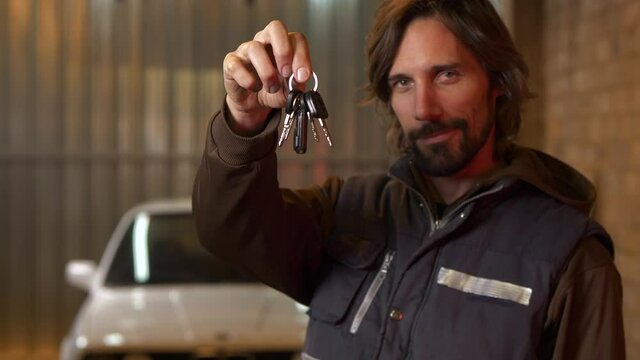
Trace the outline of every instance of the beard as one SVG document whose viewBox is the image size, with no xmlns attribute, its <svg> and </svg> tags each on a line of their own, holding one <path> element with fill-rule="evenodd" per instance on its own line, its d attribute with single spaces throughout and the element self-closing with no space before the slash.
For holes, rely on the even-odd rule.
<svg viewBox="0 0 640 360">
<path fill-rule="evenodd" d="M 450 176 L 459 172 L 467 166 L 473 159 L 486 142 L 493 127 L 494 123 L 493 116 L 490 115 L 486 120 L 480 132 L 477 136 L 469 133 L 469 129 L 468 120 L 461 118 L 455 118 L 447 120 L 431 122 L 426 123 L 421 127 L 412 131 L 407 134 L 409 148 L 409 152 L 413 157 L 416 164 L 419 169 L 428 175 L 434 177 Z M 418 140 L 444 130 L 459 130 L 462 135 L 461 141 L 456 145 L 447 141 L 433 144 L 418 144 Z"/>
</svg>

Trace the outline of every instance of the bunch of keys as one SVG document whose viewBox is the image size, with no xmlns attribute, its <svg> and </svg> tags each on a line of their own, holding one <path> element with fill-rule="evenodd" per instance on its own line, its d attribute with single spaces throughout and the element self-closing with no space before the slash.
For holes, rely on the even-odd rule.
<svg viewBox="0 0 640 360">
<path fill-rule="evenodd" d="M 293 88 L 293 74 L 289 79 L 289 92 L 285 109 L 286 114 L 282 131 L 277 145 L 281 147 L 288 138 L 291 129 L 295 121 L 294 142 L 293 146 L 296 153 L 301 154 L 305 154 L 307 147 L 307 134 L 308 124 L 310 124 L 315 142 L 319 142 L 315 121 L 317 120 L 330 147 L 332 147 L 332 143 L 328 129 L 325 121 L 328 116 L 327 110 L 321 95 L 317 92 L 318 84 L 318 78 L 314 71 L 313 76 L 315 83 L 313 90 L 304 92 Z"/>
</svg>

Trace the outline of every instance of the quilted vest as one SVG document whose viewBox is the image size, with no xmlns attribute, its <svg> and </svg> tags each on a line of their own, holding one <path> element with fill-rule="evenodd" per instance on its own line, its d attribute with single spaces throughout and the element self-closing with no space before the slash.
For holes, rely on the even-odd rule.
<svg viewBox="0 0 640 360">
<path fill-rule="evenodd" d="M 310 319 L 303 357 L 308 360 L 371 359 L 536 359 L 542 341 L 541 337 L 547 309 L 555 288 L 578 242 L 588 236 L 597 236 L 608 249 L 612 249 L 611 240 L 603 228 L 583 213 L 520 181 L 506 181 L 460 205 L 437 223 L 432 221 L 421 195 L 406 184 L 386 176 L 352 178 L 345 182 L 335 209 L 335 228 L 326 245 L 326 257 L 309 310 Z"/>
</svg>

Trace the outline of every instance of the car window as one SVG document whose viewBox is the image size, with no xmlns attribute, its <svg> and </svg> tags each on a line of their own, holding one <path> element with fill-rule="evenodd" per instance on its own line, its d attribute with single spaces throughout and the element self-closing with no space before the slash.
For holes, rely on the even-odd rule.
<svg viewBox="0 0 640 360">
<path fill-rule="evenodd" d="M 107 274 L 105 281 L 105 286 L 119 286 L 151 284 L 200 283 L 234 283 L 255 282 L 251 278 L 231 268 L 206 251 L 198 241 L 193 218 L 191 214 L 170 214 L 156 215 L 145 213 L 139 213 L 127 231 L 118 248 Z"/>
</svg>

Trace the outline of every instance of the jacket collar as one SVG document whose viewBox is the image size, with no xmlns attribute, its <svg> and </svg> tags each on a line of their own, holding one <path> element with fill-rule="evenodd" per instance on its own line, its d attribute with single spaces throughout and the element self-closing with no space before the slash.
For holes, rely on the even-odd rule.
<svg viewBox="0 0 640 360">
<path fill-rule="evenodd" d="M 412 160 L 414 156 L 410 155 L 403 155 L 392 164 L 388 172 L 389 176 L 401 182 L 411 189 L 419 193 L 423 193 L 421 184 L 422 180 L 416 176 L 418 170 L 415 167 Z"/>
<path fill-rule="evenodd" d="M 499 183 L 504 184 L 511 184 L 519 181 L 526 182 L 552 197 L 585 213 L 589 213 L 593 205 L 596 195 L 595 189 L 591 182 L 576 170 L 563 162 L 551 156 L 540 151 L 518 146 L 513 144 L 507 152 L 504 166 L 478 179 L 478 185 L 462 198 L 467 198 L 482 189 L 487 189 Z M 419 176 L 419 171 L 413 163 L 411 155 L 404 155 L 395 161 L 389 169 L 389 176 L 396 179 L 423 196 L 430 202 L 440 197 L 434 194 Z"/>
</svg>

